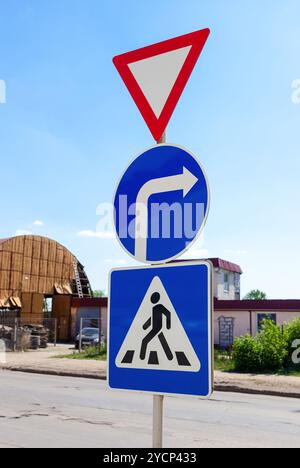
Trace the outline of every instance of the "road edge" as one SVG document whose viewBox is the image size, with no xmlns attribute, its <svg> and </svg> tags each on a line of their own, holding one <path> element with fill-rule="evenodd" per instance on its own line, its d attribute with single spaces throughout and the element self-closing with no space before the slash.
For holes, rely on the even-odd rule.
<svg viewBox="0 0 300 468">
<path fill-rule="evenodd" d="M 6 366 L 0 368 L 0 371 L 7 371 L 23 373 L 28 373 L 40 375 L 46 375 L 60 377 L 83 378 L 85 379 L 100 380 L 104 381 L 107 380 L 106 372 L 93 373 L 85 372 L 85 374 L 68 371 L 58 371 L 46 369 L 39 369 L 28 367 Z M 244 386 L 221 384 L 214 385 L 214 391 L 228 393 L 237 393 L 242 394 L 257 395 L 289 398 L 296 399 L 300 399 L 300 393 L 289 392 L 270 390 L 265 389 L 245 388 Z"/>
</svg>

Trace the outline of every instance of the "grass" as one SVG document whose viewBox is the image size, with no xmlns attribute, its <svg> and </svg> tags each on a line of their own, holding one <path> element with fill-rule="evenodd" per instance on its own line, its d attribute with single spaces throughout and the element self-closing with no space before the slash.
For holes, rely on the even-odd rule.
<svg viewBox="0 0 300 468">
<path fill-rule="evenodd" d="M 215 350 L 215 354 L 214 367 L 216 371 L 236 373 L 234 361 L 229 356 L 228 352 L 224 352 L 217 350 Z M 271 375 L 278 375 L 296 377 L 300 377 L 300 371 L 293 369 L 284 369 L 276 373 L 270 374 Z M 264 373 L 268 374 L 268 372 Z"/>
<path fill-rule="evenodd" d="M 290 376 L 299 377 L 300 377 L 300 371 L 289 371 L 288 375 Z"/>
<path fill-rule="evenodd" d="M 293 369 L 284 369 L 284 370 L 278 373 L 278 375 L 289 376 L 296 377 L 300 377 L 300 371 L 297 371 Z"/>
<path fill-rule="evenodd" d="M 89 347 L 82 351 L 83 352 L 74 351 L 73 354 L 58 356 L 55 357 L 58 358 L 64 358 L 76 360 L 92 360 L 105 361 L 107 358 L 107 352 L 106 347 L 99 350 L 99 347 Z"/>
<path fill-rule="evenodd" d="M 76 360 L 92 360 L 103 361 L 107 360 L 107 351 L 106 347 L 101 349 L 100 352 L 98 347 L 88 347 L 80 353 L 77 351 L 72 354 L 60 356 L 56 356 L 56 358 L 64 358 Z M 225 372 L 229 372 L 233 373 L 236 372 L 234 362 L 226 351 L 215 350 L 214 367 L 216 371 Z M 300 372 L 292 369 L 288 370 L 286 369 L 276 374 L 280 375 L 300 377 Z"/>
<path fill-rule="evenodd" d="M 107 351 L 105 347 L 99 351 L 99 347 L 89 347 L 80 353 L 77 351 L 71 354 L 67 355 L 57 356 L 59 358 L 66 358 L 76 360 L 99 360 L 103 361 L 107 359 Z M 225 372 L 234 371 L 234 365 L 233 361 L 229 358 L 228 353 L 224 352 L 216 351 L 215 354 L 215 369 L 221 371 Z"/>
<path fill-rule="evenodd" d="M 214 367 L 216 371 L 227 372 L 234 372 L 234 363 L 227 352 L 222 352 L 218 350 L 215 350 L 214 363 Z"/>
</svg>

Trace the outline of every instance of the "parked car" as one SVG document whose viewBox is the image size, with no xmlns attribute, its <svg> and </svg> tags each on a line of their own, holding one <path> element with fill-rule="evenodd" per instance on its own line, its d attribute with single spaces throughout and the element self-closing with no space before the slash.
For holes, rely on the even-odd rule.
<svg viewBox="0 0 300 468">
<path fill-rule="evenodd" d="M 98 328 L 85 328 L 82 330 L 81 343 L 81 344 L 83 348 L 89 346 L 97 346 L 99 343 L 99 332 L 100 332 Z M 80 335 L 79 333 L 76 337 L 75 341 L 75 345 L 76 349 L 79 349 Z"/>
</svg>

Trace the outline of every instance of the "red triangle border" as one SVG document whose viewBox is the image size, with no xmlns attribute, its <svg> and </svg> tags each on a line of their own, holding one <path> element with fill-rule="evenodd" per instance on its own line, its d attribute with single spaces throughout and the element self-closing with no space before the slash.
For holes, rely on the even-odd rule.
<svg viewBox="0 0 300 468">
<path fill-rule="evenodd" d="M 151 133 L 156 141 L 160 140 L 169 122 L 177 104 L 191 75 L 201 53 L 210 34 L 210 29 L 204 29 L 152 45 L 130 52 L 114 57 L 113 62 L 133 99 L 141 113 Z M 189 53 L 161 114 L 158 119 L 156 116 L 129 68 L 129 64 L 142 60 L 189 46 L 192 46 Z"/>
</svg>

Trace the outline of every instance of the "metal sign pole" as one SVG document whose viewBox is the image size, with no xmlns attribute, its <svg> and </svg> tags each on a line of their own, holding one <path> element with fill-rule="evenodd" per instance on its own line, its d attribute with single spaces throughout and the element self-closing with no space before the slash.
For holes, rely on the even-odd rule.
<svg viewBox="0 0 300 468">
<path fill-rule="evenodd" d="M 163 446 L 163 410 L 164 396 L 160 395 L 154 395 L 153 398 L 153 448 L 162 448 Z"/>
<path fill-rule="evenodd" d="M 163 417 L 164 395 L 154 395 L 153 398 L 153 448 L 163 448 Z M 162 144 L 166 143 L 166 130 L 158 142 L 158 144 Z"/>
</svg>

